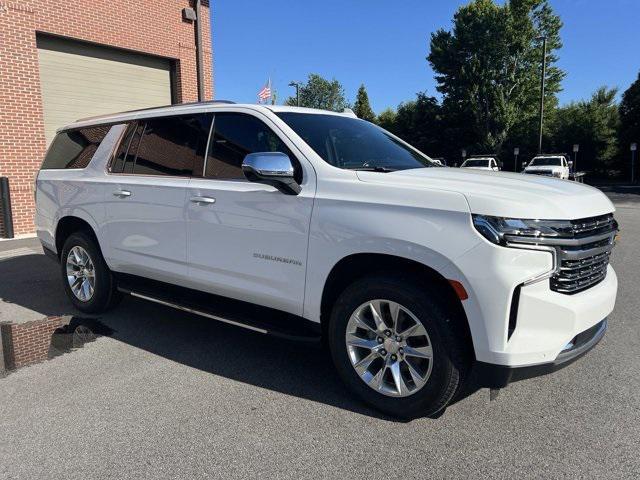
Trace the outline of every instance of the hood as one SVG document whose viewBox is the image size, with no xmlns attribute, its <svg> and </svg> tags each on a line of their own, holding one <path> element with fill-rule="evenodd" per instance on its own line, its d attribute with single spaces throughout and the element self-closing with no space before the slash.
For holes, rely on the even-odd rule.
<svg viewBox="0 0 640 480">
<path fill-rule="evenodd" d="M 472 213 L 515 218 L 542 219 L 577 219 L 606 214 L 615 210 L 609 199 L 600 191 L 592 187 L 571 181 L 519 173 L 484 171 L 468 169 L 437 167 L 405 170 L 387 173 L 357 171 L 359 180 L 393 186 L 457 192 L 465 196 L 469 204 Z"/>
</svg>

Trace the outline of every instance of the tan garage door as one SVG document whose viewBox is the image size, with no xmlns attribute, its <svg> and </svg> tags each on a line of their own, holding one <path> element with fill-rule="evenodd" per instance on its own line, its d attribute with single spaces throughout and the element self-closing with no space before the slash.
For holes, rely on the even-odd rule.
<svg viewBox="0 0 640 480">
<path fill-rule="evenodd" d="M 48 145 L 54 137 L 56 129 L 84 117 L 148 107 L 171 104 L 170 60 L 56 38 L 38 36 L 37 42 L 39 58 L 41 91 L 43 98 L 45 134 Z"/>
</svg>

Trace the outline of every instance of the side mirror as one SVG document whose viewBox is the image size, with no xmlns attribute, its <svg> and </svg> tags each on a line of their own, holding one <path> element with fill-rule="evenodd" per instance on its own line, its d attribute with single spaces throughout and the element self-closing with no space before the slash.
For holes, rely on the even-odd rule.
<svg viewBox="0 0 640 480">
<path fill-rule="evenodd" d="M 296 195 L 301 192 L 301 188 L 294 178 L 294 168 L 290 158 L 286 154 L 279 152 L 259 152 L 246 155 L 242 163 L 242 170 L 248 181 L 271 185 L 286 194 Z"/>
</svg>

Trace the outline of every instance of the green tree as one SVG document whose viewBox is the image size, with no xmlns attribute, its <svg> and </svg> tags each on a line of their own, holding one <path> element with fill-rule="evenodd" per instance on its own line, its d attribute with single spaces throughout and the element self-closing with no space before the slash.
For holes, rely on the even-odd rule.
<svg viewBox="0 0 640 480">
<path fill-rule="evenodd" d="M 380 113 L 377 117 L 375 121 L 379 126 L 388 131 L 395 134 L 396 132 L 396 127 L 395 123 L 396 119 L 396 111 L 391 108 L 387 108 Z"/>
<path fill-rule="evenodd" d="M 353 106 L 353 111 L 357 117 L 368 122 L 374 122 L 376 118 L 376 115 L 371 108 L 371 106 L 369 103 L 369 96 L 367 93 L 367 89 L 365 88 L 364 83 L 358 88 L 358 92 L 356 95 L 356 100 Z"/>
<path fill-rule="evenodd" d="M 547 37 L 545 106 L 552 109 L 557 103 L 556 97 L 564 73 L 555 65 L 557 58 L 556 51 L 562 46 L 559 34 L 562 23 L 545 0 L 509 0 L 500 5 L 493 0 L 473 0 L 454 14 L 452 31 L 440 30 L 431 35 L 430 52 L 427 59 L 436 73 L 437 89 L 443 96 L 443 111 L 447 118 L 455 120 L 448 127 L 451 134 L 464 139 L 467 147 L 472 146 L 485 150 L 499 151 L 514 126 L 535 116 L 539 100 L 539 82 L 541 66 L 541 36 Z"/>
<path fill-rule="evenodd" d="M 625 173 L 630 170 L 630 143 L 640 143 L 640 72 L 637 78 L 623 94 L 619 108 L 620 123 L 619 138 L 619 156 L 621 163 L 620 169 Z M 638 163 L 636 159 L 636 167 Z"/>
<path fill-rule="evenodd" d="M 364 84 L 360 84 L 362 85 L 359 87 L 354 105 L 354 112 L 358 118 L 371 122 L 373 122 L 376 117 L 371 107 L 369 102 L 369 98 Z"/>
<path fill-rule="evenodd" d="M 328 80 L 317 74 L 309 74 L 307 82 L 299 86 L 300 106 L 304 107 L 313 108 L 336 111 L 342 111 L 348 107 L 343 86 L 336 79 Z M 296 106 L 296 96 L 287 98 L 285 102 L 286 105 Z"/>
<path fill-rule="evenodd" d="M 572 144 L 579 144 L 577 169 L 581 171 L 587 171 L 597 175 L 609 175 L 613 169 L 618 168 L 618 140 L 619 118 L 618 107 L 615 100 L 618 89 L 601 87 L 586 101 L 573 102 L 557 110 L 552 141 L 554 150 L 564 152 L 572 152 Z"/>
<path fill-rule="evenodd" d="M 437 101 L 434 97 L 430 97 L 425 93 L 418 93 L 415 100 L 400 104 L 395 117 L 393 133 L 428 155 L 435 156 L 439 155 L 441 142 L 440 113 L 440 107 Z"/>
</svg>

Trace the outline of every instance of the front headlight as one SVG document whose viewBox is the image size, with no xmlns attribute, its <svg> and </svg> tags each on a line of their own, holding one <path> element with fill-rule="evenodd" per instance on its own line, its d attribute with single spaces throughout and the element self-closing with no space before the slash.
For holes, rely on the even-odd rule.
<svg viewBox="0 0 640 480">
<path fill-rule="evenodd" d="M 555 220 L 520 219 L 479 215 L 472 215 L 474 225 L 477 231 L 489 241 L 498 245 L 506 245 L 508 241 L 513 241 L 517 242 L 517 237 L 557 237 L 570 236 L 572 231 L 572 227 L 571 221 Z"/>
</svg>

